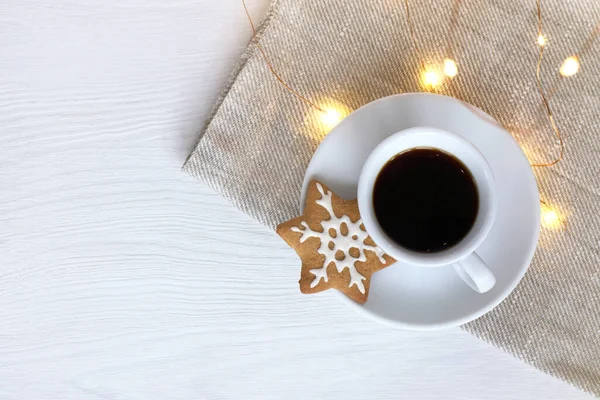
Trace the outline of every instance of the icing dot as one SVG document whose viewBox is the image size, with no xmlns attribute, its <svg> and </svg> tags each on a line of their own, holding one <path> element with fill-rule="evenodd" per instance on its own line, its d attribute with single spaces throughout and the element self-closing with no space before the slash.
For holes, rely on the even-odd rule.
<svg viewBox="0 0 600 400">
<path fill-rule="evenodd" d="M 335 247 L 335 243 L 333 241 L 329 241 L 328 246 L 330 250 L 333 250 Z"/>
<path fill-rule="evenodd" d="M 358 238 L 358 236 L 357 235 L 353 235 L 352 238 L 353 240 L 357 240 Z"/>
<path fill-rule="evenodd" d="M 335 229 L 336 228 L 330 228 L 328 232 L 329 232 L 329 234 L 332 238 L 336 238 L 337 237 L 337 233 Z"/>
<path fill-rule="evenodd" d="M 338 250 L 335 254 L 335 256 L 336 260 L 341 261 L 343 261 L 346 257 L 343 251 L 342 250 Z"/>
<path fill-rule="evenodd" d="M 357 247 L 353 247 L 348 250 L 349 255 L 354 258 L 359 258 L 360 256 L 360 251 Z"/>
</svg>

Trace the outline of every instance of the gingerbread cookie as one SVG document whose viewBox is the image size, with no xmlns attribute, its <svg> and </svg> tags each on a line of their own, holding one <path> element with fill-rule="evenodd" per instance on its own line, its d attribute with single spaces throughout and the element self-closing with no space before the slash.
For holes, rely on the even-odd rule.
<svg viewBox="0 0 600 400">
<path fill-rule="evenodd" d="M 347 201 L 340 198 L 333 193 L 323 184 L 317 181 L 311 181 L 308 190 L 304 214 L 277 226 L 277 232 L 298 254 L 302 260 L 300 287 L 302 293 L 317 293 L 334 287 L 359 303 L 365 303 L 369 294 L 370 279 L 372 274 L 396 262 L 379 248 L 368 235 L 360 218 L 357 200 Z"/>
</svg>

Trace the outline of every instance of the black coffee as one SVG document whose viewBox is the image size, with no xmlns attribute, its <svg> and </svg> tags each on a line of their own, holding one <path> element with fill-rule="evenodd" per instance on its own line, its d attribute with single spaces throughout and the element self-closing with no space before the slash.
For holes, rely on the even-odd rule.
<svg viewBox="0 0 600 400">
<path fill-rule="evenodd" d="M 466 236 L 474 224 L 479 209 L 479 198 L 477 188 L 472 174 L 463 163 L 454 157 L 440 150 L 423 148 L 411 150 L 400 154 L 391 159 L 380 172 L 374 186 L 373 199 L 375 215 L 383 231 L 394 241 L 407 249 L 419 252 L 439 252 L 454 246 Z"/>
</svg>

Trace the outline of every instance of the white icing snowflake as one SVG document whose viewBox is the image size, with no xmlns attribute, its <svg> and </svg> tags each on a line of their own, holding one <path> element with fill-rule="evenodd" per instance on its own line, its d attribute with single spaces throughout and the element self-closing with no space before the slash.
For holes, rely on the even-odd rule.
<svg viewBox="0 0 600 400">
<path fill-rule="evenodd" d="M 372 251 L 382 263 L 386 263 L 383 251 L 378 247 L 365 244 L 364 240 L 369 236 L 363 227 L 361 218 L 353 223 L 347 215 L 338 217 L 334 214 L 332 203 L 332 193 L 324 190 L 321 184 L 316 183 L 317 188 L 323 197 L 315 202 L 328 211 L 331 219 L 320 222 L 323 232 L 313 231 L 305 221 L 301 222 L 303 229 L 292 227 L 293 231 L 301 233 L 300 243 L 304 243 L 309 238 L 315 237 L 320 239 L 320 246 L 317 253 L 325 256 L 325 262 L 321 268 L 309 270 L 315 277 L 309 287 L 314 288 L 321 280 L 328 281 L 327 267 L 333 262 L 339 274 L 347 267 L 350 275 L 349 289 L 355 284 L 362 294 L 366 292 L 363 282 L 366 278 L 358 272 L 355 266 L 355 262 L 366 262 L 366 256 L 365 251 Z M 344 255 L 344 260 L 336 260 L 336 254 L 340 250 Z M 359 257 L 354 257 L 349 253 L 352 248 L 354 253 L 358 253 Z M 346 234 L 341 233 L 343 224 L 347 229 Z M 334 231 L 333 236 L 329 231 Z"/>
</svg>

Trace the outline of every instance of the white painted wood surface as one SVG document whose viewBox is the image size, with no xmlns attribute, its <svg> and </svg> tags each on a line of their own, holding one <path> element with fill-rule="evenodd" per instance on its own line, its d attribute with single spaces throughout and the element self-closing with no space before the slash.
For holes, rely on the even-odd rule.
<svg viewBox="0 0 600 400">
<path fill-rule="evenodd" d="M 297 289 L 299 261 L 283 241 L 228 205 L 224 200 L 179 170 L 219 92 L 251 34 L 239 0 L 3 0 L 0 9 L 0 400 L 67 399 L 87 400 L 178 399 L 483 399 L 587 399 L 585 394 L 534 369 L 457 329 L 438 333 L 408 333 L 377 324 L 348 309 L 332 295 L 302 296 Z M 266 12 L 267 0 L 248 1 L 257 20 Z"/>
</svg>

